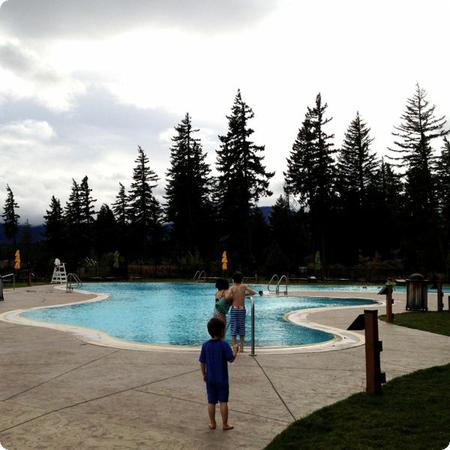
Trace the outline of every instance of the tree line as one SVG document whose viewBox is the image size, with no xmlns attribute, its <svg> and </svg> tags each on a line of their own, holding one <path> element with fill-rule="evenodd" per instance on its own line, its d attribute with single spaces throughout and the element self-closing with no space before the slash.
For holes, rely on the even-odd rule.
<svg viewBox="0 0 450 450">
<path fill-rule="evenodd" d="M 97 212 L 87 175 L 80 181 L 73 180 L 69 198 L 64 207 L 56 196 L 52 197 L 44 218 L 45 241 L 39 248 L 40 258 L 58 257 L 77 267 L 88 261 L 102 261 L 102 265 L 118 271 L 129 263 L 150 264 L 171 264 L 175 275 L 201 268 L 218 273 L 222 251 L 227 251 L 232 269 L 269 274 L 274 272 L 297 273 L 309 267 L 322 276 L 352 276 L 380 269 L 387 273 L 403 273 L 410 270 L 429 272 L 447 272 L 450 265 L 450 146 L 445 117 L 437 117 L 424 89 L 417 85 L 414 93 L 407 101 L 405 110 L 393 132 L 393 143 L 386 158 L 379 158 L 374 150 L 370 127 L 358 111 L 350 123 L 341 146 L 336 148 L 333 135 L 327 131 L 331 121 L 326 104 L 319 93 L 313 105 L 308 107 L 286 162 L 284 193 L 275 201 L 267 221 L 257 206 L 259 199 L 273 195 L 268 186 L 273 175 L 264 164 L 264 146 L 253 143 L 250 123 L 255 114 L 238 91 L 227 119 L 227 133 L 220 136 L 216 153 L 216 176 L 212 176 L 200 138 L 189 114 L 175 127 L 170 150 L 170 165 L 166 173 L 164 199 L 160 203 L 153 191 L 161 181 L 152 169 L 148 154 L 139 146 L 130 187 L 119 183 L 116 199 L 111 205 L 103 204 Z M 3 215 L 5 233 L 15 247 L 19 215 L 12 191 L 8 185 Z"/>
</svg>

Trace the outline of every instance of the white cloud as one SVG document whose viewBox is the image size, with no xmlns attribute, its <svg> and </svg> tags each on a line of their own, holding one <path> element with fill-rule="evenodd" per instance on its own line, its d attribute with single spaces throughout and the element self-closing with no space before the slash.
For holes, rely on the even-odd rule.
<svg viewBox="0 0 450 450">
<path fill-rule="evenodd" d="M 85 91 L 85 87 L 82 82 L 56 69 L 45 62 L 45 55 L 41 55 L 25 47 L 17 41 L 5 41 L 0 44 L 0 97 L 25 98 L 35 98 L 41 103 L 54 110 L 63 111 L 70 109 L 73 99 Z"/>
</svg>

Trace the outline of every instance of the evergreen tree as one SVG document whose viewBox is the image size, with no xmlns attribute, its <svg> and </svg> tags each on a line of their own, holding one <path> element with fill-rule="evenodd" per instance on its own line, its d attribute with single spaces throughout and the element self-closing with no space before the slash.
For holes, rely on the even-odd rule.
<svg viewBox="0 0 450 450">
<path fill-rule="evenodd" d="M 65 207 L 64 216 L 66 222 L 69 227 L 79 232 L 81 223 L 83 223 L 83 206 L 81 196 L 81 190 L 79 184 L 72 178 L 72 189 L 68 200 Z"/>
<path fill-rule="evenodd" d="M 450 263 L 450 185 L 450 143 L 448 139 L 444 137 L 444 143 L 438 163 L 438 195 L 444 234 L 445 238 L 444 242 L 447 242 L 446 248 L 444 248 L 446 258 L 447 274 Z"/>
<path fill-rule="evenodd" d="M 126 194 L 124 185 L 119 182 L 120 187 L 119 192 L 116 197 L 116 201 L 113 203 L 112 207 L 115 217 L 117 224 L 124 229 L 128 221 L 128 199 Z"/>
<path fill-rule="evenodd" d="M 234 263 L 248 265 L 252 259 L 252 249 L 250 219 L 251 211 L 262 196 L 270 196 L 269 183 L 275 172 L 268 172 L 263 164 L 263 156 L 264 146 L 257 146 L 249 139 L 254 132 L 248 125 L 248 121 L 254 117 L 253 111 L 242 99 L 240 91 L 237 92 L 228 121 L 228 130 L 226 135 L 219 136 L 220 147 L 217 151 L 217 169 L 219 173 L 216 188 L 216 193 L 218 212 L 221 221 L 223 237 L 222 239 L 231 254 L 231 259 Z"/>
<path fill-rule="evenodd" d="M 339 186 L 341 189 L 341 195 L 346 196 L 350 194 L 354 196 L 358 206 L 362 207 L 364 202 L 368 186 L 372 182 L 378 167 L 378 163 L 375 154 L 370 152 L 370 145 L 374 139 L 370 137 L 370 129 L 357 112 L 355 119 L 352 121 L 345 135 L 343 144 L 338 156 L 337 168 L 339 181 Z"/>
<path fill-rule="evenodd" d="M 107 204 L 103 204 L 98 212 L 96 221 L 95 222 L 95 244 L 98 257 L 100 257 L 106 253 L 115 251 L 117 247 L 117 237 L 116 220 L 112 211 Z"/>
<path fill-rule="evenodd" d="M 138 150 L 138 156 L 133 174 L 133 179 L 128 198 L 129 210 L 128 210 L 134 237 L 138 242 L 135 243 L 136 247 L 141 249 L 141 256 L 146 257 L 151 246 L 154 249 L 161 237 L 161 208 L 153 193 L 153 189 L 157 186 L 158 176 L 149 168 L 149 159 L 139 145 Z"/>
<path fill-rule="evenodd" d="M 72 186 L 70 195 L 65 207 L 64 214 L 64 218 L 66 234 L 65 239 L 66 252 L 68 261 L 67 261 L 70 266 L 78 266 L 82 258 L 86 256 L 84 247 L 83 228 L 83 206 L 80 186 L 75 179 L 72 179 Z"/>
<path fill-rule="evenodd" d="M 423 268 L 436 269 L 442 267 L 444 255 L 438 225 L 438 204 L 436 196 L 436 161 L 437 157 L 431 145 L 434 140 L 444 136 L 449 132 L 444 130 L 445 117 L 435 117 L 435 106 L 428 103 L 426 91 L 417 84 L 414 96 L 407 100 L 406 110 L 402 116 L 402 123 L 396 127 L 393 133 L 396 139 L 394 143 L 396 147 L 389 149 L 395 154 L 391 158 L 405 169 L 405 206 L 410 216 L 409 226 L 406 232 L 409 236 L 409 241 L 414 243 L 415 257 L 410 260 Z"/>
<path fill-rule="evenodd" d="M 206 156 L 202 149 L 200 140 L 194 136 L 199 130 L 193 129 L 190 116 L 186 114 L 185 118 L 175 128 L 176 134 L 172 139 L 173 144 L 171 148 L 170 168 L 167 172 L 167 185 L 165 198 L 167 202 L 166 209 L 167 220 L 173 224 L 173 236 L 178 246 L 192 253 L 201 248 L 205 254 L 206 247 L 211 247 L 211 241 L 208 242 L 208 235 L 212 240 L 211 229 L 211 220 L 212 208 L 210 198 L 210 169 L 205 160 Z"/>
<path fill-rule="evenodd" d="M 372 251 L 371 241 L 367 239 L 367 232 L 374 218 L 368 203 L 368 193 L 369 187 L 373 182 L 378 168 L 378 164 L 375 154 L 370 152 L 370 145 L 373 140 L 370 136 L 370 130 L 357 111 L 356 117 L 351 123 L 345 135 L 343 145 L 338 154 L 336 186 L 340 196 L 339 224 L 340 228 L 339 233 L 342 237 L 341 243 L 345 243 L 345 252 L 341 245 L 340 252 L 344 259 L 340 262 L 356 263 L 361 253 L 367 253 Z"/>
<path fill-rule="evenodd" d="M 63 213 L 60 200 L 53 196 L 52 196 L 49 208 L 44 216 L 44 235 L 46 239 L 46 244 L 52 255 L 52 256 L 61 258 L 63 256 L 64 236 L 65 227 Z"/>
<path fill-rule="evenodd" d="M 2 215 L 3 220 L 4 224 L 5 235 L 7 239 L 13 241 L 13 246 L 15 249 L 17 242 L 16 242 L 18 227 L 18 221 L 20 217 L 15 211 L 20 207 L 15 200 L 14 195 L 8 184 L 6 187 L 7 197 L 4 206 L 4 211 Z"/>
<path fill-rule="evenodd" d="M 79 197 L 81 205 L 81 214 L 82 212 L 81 222 L 84 224 L 89 225 L 93 223 L 95 219 L 94 218 L 95 212 L 93 204 L 97 201 L 93 198 L 91 194 L 92 190 L 89 186 L 88 182 L 88 178 L 86 175 L 82 180 L 82 181 L 79 187 Z"/>
<path fill-rule="evenodd" d="M 329 224 L 334 204 L 335 192 L 334 186 L 335 178 L 335 166 L 333 157 L 334 151 L 332 141 L 335 135 L 328 135 L 323 128 L 332 120 L 324 116 L 328 105 L 322 103 L 321 95 L 318 94 L 313 108 L 308 107 L 305 119 L 299 132 L 287 162 L 288 166 L 285 176 L 287 188 L 289 192 L 299 197 L 300 204 L 309 210 L 313 234 L 314 246 L 320 252 L 321 260 L 325 265 L 328 261 L 328 255 L 330 240 L 330 229 Z"/>
</svg>

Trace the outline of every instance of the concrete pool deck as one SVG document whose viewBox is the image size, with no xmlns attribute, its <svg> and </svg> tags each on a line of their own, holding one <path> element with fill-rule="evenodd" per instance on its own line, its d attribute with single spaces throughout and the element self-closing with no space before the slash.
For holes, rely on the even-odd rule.
<svg viewBox="0 0 450 450">
<path fill-rule="evenodd" d="M 204 389 L 195 353 L 147 352 L 109 348 L 85 343 L 72 334 L 49 329 L 0 322 L 0 443 L 7 449 L 140 449 L 225 449 L 232 448 L 261 449 L 291 422 L 321 407 L 331 404 L 365 388 L 364 346 L 328 352 L 271 355 L 262 353 L 255 358 L 242 354 L 230 368 L 230 421 L 236 429 L 224 434 L 220 429 L 209 432 Z M 420 369 L 450 362 L 450 337 L 438 335 L 379 322 L 380 337 L 383 342 L 382 369 L 389 379 Z M 12 310 L 66 303 L 88 299 L 88 295 L 57 291 L 48 285 L 5 291 L 5 302 L 0 302 L 0 314 Z M 376 308 L 384 313 L 384 306 L 362 306 L 358 309 L 337 309 L 310 313 L 309 320 L 325 325 L 345 329 L 362 310 Z M 383 297 L 374 294 L 334 292 L 329 296 L 366 298 L 379 300 Z M 405 310 L 404 294 L 395 294 L 394 312 Z M 429 300 L 430 309 L 435 309 L 436 295 L 430 294 Z M 300 292 L 301 295 L 324 296 L 325 292 Z"/>
</svg>

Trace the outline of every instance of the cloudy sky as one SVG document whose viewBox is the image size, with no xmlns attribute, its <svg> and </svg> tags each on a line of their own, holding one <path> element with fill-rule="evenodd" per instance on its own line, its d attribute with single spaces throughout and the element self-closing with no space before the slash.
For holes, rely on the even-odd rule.
<svg viewBox="0 0 450 450">
<path fill-rule="evenodd" d="M 152 166 L 161 179 L 157 195 L 163 195 L 172 129 L 188 111 L 201 134 L 210 163 L 214 164 L 217 135 L 226 132 L 226 118 L 238 87 L 256 115 L 253 124 L 256 144 L 266 144 L 266 164 L 270 170 L 277 170 L 272 185 L 275 194 L 280 193 L 285 162 L 307 107 L 312 104 L 317 93 L 321 92 L 333 119 L 327 130 L 336 134 L 335 145 L 339 146 L 347 126 L 358 109 L 371 128 L 375 138 L 373 149 L 382 156 L 392 141 L 392 132 L 417 81 L 426 89 L 439 114 L 450 117 L 449 32 L 450 3 L 446 0 L 411 1 L 299 0 L 0 0 L 0 205 L 4 204 L 6 183 L 10 185 L 20 206 L 21 220 L 39 224 L 53 194 L 65 202 L 69 194 L 72 178 L 79 180 L 87 174 L 98 205 L 113 202 L 120 182 L 129 185 L 138 144 L 149 154 Z M 273 199 L 263 199 L 262 204 L 272 204 Z"/>
</svg>

